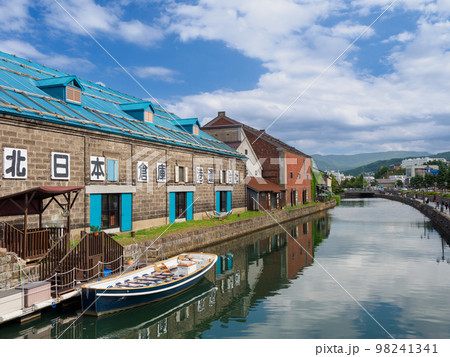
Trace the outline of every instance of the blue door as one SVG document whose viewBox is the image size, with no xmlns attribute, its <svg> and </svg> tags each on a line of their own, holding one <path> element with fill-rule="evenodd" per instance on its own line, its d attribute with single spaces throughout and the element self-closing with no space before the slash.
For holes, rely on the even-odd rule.
<svg viewBox="0 0 450 357">
<path fill-rule="evenodd" d="M 132 196 L 131 192 L 126 194 L 122 194 L 121 197 L 121 231 L 128 231 L 132 230 Z"/>
<path fill-rule="evenodd" d="M 227 191 L 227 197 L 226 210 L 228 213 L 231 209 L 232 205 L 231 206 L 232 200 L 231 202 L 232 198 L 232 193 L 231 191 Z"/>
<path fill-rule="evenodd" d="M 90 221 L 89 225 L 92 226 L 101 227 L 101 206 L 102 198 L 101 194 L 91 194 L 90 197 Z"/>
<path fill-rule="evenodd" d="M 186 220 L 188 221 L 193 220 L 193 192 L 187 192 L 186 201 L 187 209 Z"/>
<path fill-rule="evenodd" d="M 170 192 L 169 195 L 169 222 L 171 223 L 175 222 L 176 216 L 176 207 L 175 192 Z"/>
<path fill-rule="evenodd" d="M 217 191 L 216 194 L 216 211 L 219 212 L 220 212 L 220 191 Z"/>
</svg>

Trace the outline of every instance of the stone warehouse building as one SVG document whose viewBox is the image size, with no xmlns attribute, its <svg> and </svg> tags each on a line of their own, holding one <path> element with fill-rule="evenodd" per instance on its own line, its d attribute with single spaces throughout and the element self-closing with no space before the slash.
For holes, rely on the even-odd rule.
<svg viewBox="0 0 450 357">
<path fill-rule="evenodd" d="M 2 173 L 0 180 L 0 198 L 38 186 L 85 186 L 71 210 L 72 234 L 96 225 L 109 232 L 130 231 L 181 220 L 191 220 L 203 217 L 206 210 L 243 212 L 246 208 L 245 157 L 220 141 L 200 131 L 197 118 L 183 119 L 155 104 L 14 56 L 0 51 L 0 166 Z M 49 226 L 63 224 L 62 208 L 52 202 L 42 218 L 43 224 Z M 2 220 L 14 220 L 13 216 Z M 20 220 L 16 218 L 14 222 L 20 224 Z"/>
</svg>

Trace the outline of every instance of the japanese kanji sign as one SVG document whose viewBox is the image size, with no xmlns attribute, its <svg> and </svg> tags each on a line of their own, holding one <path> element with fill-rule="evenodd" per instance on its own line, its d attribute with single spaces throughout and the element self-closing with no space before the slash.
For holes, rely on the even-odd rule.
<svg viewBox="0 0 450 357">
<path fill-rule="evenodd" d="M 203 168 L 201 167 L 197 167 L 196 169 L 197 177 L 197 181 L 196 179 L 197 184 L 202 184 L 204 180 Z"/>
<path fill-rule="evenodd" d="M 56 180 L 70 180 L 70 154 L 53 152 L 51 154 L 51 179 Z"/>
<path fill-rule="evenodd" d="M 209 184 L 213 184 L 214 182 L 214 169 L 212 168 L 207 168 L 207 181 Z"/>
<path fill-rule="evenodd" d="M 228 184 L 232 184 L 233 182 L 233 171 L 231 170 L 227 170 L 227 182 Z"/>
<path fill-rule="evenodd" d="M 3 150 L 3 178 L 8 179 L 26 179 L 28 174 L 27 167 L 27 150 L 22 149 L 8 148 L 5 147 Z"/>
<path fill-rule="evenodd" d="M 157 163 L 157 182 L 166 182 L 167 178 L 166 164 L 164 163 Z"/>
<path fill-rule="evenodd" d="M 90 159 L 90 179 L 93 181 L 104 181 L 105 179 L 105 159 L 106 158 L 102 157 L 91 156 Z"/>
<path fill-rule="evenodd" d="M 148 182 L 148 162 L 140 161 L 138 161 L 137 164 L 137 181 L 140 182 Z"/>
<path fill-rule="evenodd" d="M 234 171 L 234 184 L 239 184 L 239 171 Z"/>
</svg>

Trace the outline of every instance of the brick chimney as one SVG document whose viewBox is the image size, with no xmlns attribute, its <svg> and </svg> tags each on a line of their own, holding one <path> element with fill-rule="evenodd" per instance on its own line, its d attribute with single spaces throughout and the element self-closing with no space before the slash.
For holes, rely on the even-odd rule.
<svg viewBox="0 0 450 357">
<path fill-rule="evenodd" d="M 221 111 L 219 112 L 218 113 L 218 117 L 225 117 L 225 111 Z"/>
</svg>

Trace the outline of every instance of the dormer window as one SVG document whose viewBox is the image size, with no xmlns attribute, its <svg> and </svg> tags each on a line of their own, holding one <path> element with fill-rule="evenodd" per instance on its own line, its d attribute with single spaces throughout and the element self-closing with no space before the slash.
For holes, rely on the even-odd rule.
<svg viewBox="0 0 450 357">
<path fill-rule="evenodd" d="M 77 104 L 81 104 L 81 93 L 84 89 L 77 77 L 73 76 L 65 76 L 61 77 L 49 78 L 36 81 L 37 86 L 46 93 L 51 96 L 58 99 L 71 103 Z"/>
<path fill-rule="evenodd" d="M 120 109 L 135 119 L 149 123 L 153 123 L 154 110 L 151 102 L 145 101 L 137 102 L 120 104 Z"/>
<path fill-rule="evenodd" d="M 195 135 L 199 136 L 199 129 L 200 125 L 198 119 L 196 118 L 190 118 L 188 119 L 177 119 L 175 125 L 181 129 L 182 131 Z"/>
</svg>

